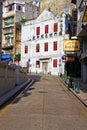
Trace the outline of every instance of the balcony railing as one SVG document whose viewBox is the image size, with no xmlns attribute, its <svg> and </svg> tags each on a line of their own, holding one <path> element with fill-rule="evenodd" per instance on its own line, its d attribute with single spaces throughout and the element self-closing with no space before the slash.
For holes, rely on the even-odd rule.
<svg viewBox="0 0 87 130">
<path fill-rule="evenodd" d="M 4 43 L 6 44 L 2 44 L 2 49 L 4 50 L 13 49 L 14 45 L 13 47 L 13 43 Z"/>
<path fill-rule="evenodd" d="M 7 29 L 6 29 L 2 32 L 5 34 L 13 34 L 14 30 L 13 28 L 9 28 Z"/>
<path fill-rule="evenodd" d="M 16 13 L 16 11 L 15 10 L 11 10 L 13 11 L 3 12 L 3 17 L 5 18 L 10 16 L 14 16 Z"/>
</svg>

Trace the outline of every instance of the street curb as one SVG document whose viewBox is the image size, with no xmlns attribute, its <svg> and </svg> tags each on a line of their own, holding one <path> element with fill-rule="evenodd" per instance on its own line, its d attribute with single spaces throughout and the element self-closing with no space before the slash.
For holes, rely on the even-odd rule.
<svg viewBox="0 0 87 130">
<path fill-rule="evenodd" d="M 85 107 L 87 107 L 87 104 L 73 91 L 72 88 L 69 88 L 70 91 L 74 94 L 74 96 L 76 96 L 77 99 L 81 102 Z M 67 84 L 60 77 L 59 79 L 65 86 L 68 87 Z M 67 88 L 68 89 L 68 88 Z"/>
<path fill-rule="evenodd" d="M 0 98 L 0 106 L 1 106 L 13 96 L 18 92 L 24 87 L 32 82 L 32 81 L 33 80 L 28 78 L 27 80 L 20 85 L 19 85 L 12 89 L 8 92 L 2 96 Z"/>
<path fill-rule="evenodd" d="M 87 104 L 75 93 L 70 87 L 70 90 L 79 100 L 83 105 L 87 107 Z"/>
</svg>

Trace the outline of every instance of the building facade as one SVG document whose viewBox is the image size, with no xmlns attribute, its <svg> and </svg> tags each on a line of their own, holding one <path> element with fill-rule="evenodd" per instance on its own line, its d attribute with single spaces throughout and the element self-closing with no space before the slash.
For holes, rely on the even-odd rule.
<svg viewBox="0 0 87 130">
<path fill-rule="evenodd" d="M 72 77 L 81 77 L 81 63 L 80 65 L 78 54 L 80 50 L 80 43 L 77 37 L 77 14 L 76 1 L 74 0 L 70 1 L 73 3 L 73 7 L 71 15 L 73 17 L 68 16 L 67 19 L 71 19 L 70 22 L 69 24 L 68 22 L 68 32 L 70 36 L 69 35 L 69 39 L 64 41 L 64 45 L 65 61 L 65 70 L 67 74 L 68 75 Z"/>
<path fill-rule="evenodd" d="M 2 2 L 4 1 L 1 0 L 0 3 L 0 62 L 1 60 L 2 48 L 2 11 L 3 13 L 2 9 L 3 11 L 2 6 Z"/>
<path fill-rule="evenodd" d="M 77 21 L 78 19 L 77 30 L 77 35 L 80 41 L 81 47 L 80 54 L 79 52 L 79 57 L 81 64 L 81 77 L 83 81 L 83 82 L 87 83 L 87 0 L 77 0 L 77 7 L 78 13 L 78 17 Z"/>
<path fill-rule="evenodd" d="M 7 0 L 3 2 L 3 18 L 2 25 L 3 23 L 2 33 L 3 31 L 2 35 L 3 39 L 2 37 L 2 49 L 4 54 L 11 54 L 14 56 L 12 57 L 14 60 L 15 55 L 19 54 L 20 52 L 21 54 L 21 23 L 22 25 L 24 21 L 35 18 L 39 15 L 38 8 L 40 7 L 38 7 L 30 1 L 30 2 L 26 0 L 22 1 L 18 0 L 15 1 L 11 0 L 9 1 Z"/>
<path fill-rule="evenodd" d="M 77 13 L 76 4 L 76 0 L 60 0 L 62 1 L 58 0 L 50 0 L 44 1 L 46 0 L 41 0 L 40 5 L 40 9 L 41 13 L 44 9 L 47 9 L 57 14 L 60 14 L 64 12 L 64 13 L 69 14 L 72 18 L 72 36 L 76 36 L 77 26 Z"/>
<path fill-rule="evenodd" d="M 60 73 L 64 73 L 64 64 L 65 64 L 62 59 L 62 57 L 64 54 L 63 48 L 63 44 L 65 37 L 65 29 L 66 31 L 65 22 L 65 14 L 63 14 L 60 16 L 56 16 L 51 12 L 47 10 L 44 10 L 36 20 L 30 21 L 26 23 L 22 26 L 22 39 L 21 56 L 21 66 L 24 67 L 28 67 L 29 71 L 32 72 L 38 73 L 49 74 L 57 75 Z"/>
</svg>

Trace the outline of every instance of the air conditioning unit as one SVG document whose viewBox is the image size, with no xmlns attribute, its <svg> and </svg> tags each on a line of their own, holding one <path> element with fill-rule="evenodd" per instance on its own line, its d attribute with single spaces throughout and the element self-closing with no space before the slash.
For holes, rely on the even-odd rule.
<svg viewBox="0 0 87 130">
<path fill-rule="evenodd" d="M 58 35 L 57 34 L 57 32 L 54 32 L 54 36 Z"/>
<path fill-rule="evenodd" d="M 41 38 L 44 38 L 44 35 L 42 33 Z"/>
<path fill-rule="evenodd" d="M 31 41 L 31 39 L 28 40 Z"/>
<path fill-rule="evenodd" d="M 39 35 L 37 35 L 37 39 L 39 39 Z"/>
<path fill-rule="evenodd" d="M 35 36 L 33 36 L 33 40 L 35 40 Z"/>
<path fill-rule="evenodd" d="M 51 37 L 54 35 L 51 33 L 48 35 Z"/>
<path fill-rule="evenodd" d="M 62 35 L 62 31 L 61 32 L 60 30 L 59 35 Z"/>
<path fill-rule="evenodd" d="M 45 34 L 45 38 L 48 38 L 48 36 L 49 35 Z"/>
</svg>

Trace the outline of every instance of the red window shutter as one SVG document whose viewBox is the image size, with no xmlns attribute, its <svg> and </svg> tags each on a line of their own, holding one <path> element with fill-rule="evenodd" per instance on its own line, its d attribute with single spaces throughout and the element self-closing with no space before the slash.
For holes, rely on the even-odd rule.
<svg viewBox="0 0 87 130">
<path fill-rule="evenodd" d="M 25 46 L 25 53 L 28 53 L 28 46 Z"/>
<path fill-rule="evenodd" d="M 40 27 L 37 27 L 36 30 L 36 35 L 40 35 Z"/>
<path fill-rule="evenodd" d="M 36 46 L 36 52 L 39 52 L 40 51 L 40 47 L 38 43 Z"/>
<path fill-rule="evenodd" d="M 54 68 L 57 67 L 57 59 L 54 59 L 53 62 L 53 66 Z"/>
<path fill-rule="evenodd" d="M 48 43 L 45 43 L 44 46 L 44 51 L 48 51 Z"/>
<path fill-rule="evenodd" d="M 40 61 L 36 61 L 36 68 L 40 68 Z"/>
<path fill-rule="evenodd" d="M 29 62 L 27 62 L 27 68 L 31 67 L 30 66 Z"/>
<path fill-rule="evenodd" d="M 59 59 L 59 63 L 61 63 L 61 61 L 63 60 Z"/>
<path fill-rule="evenodd" d="M 53 49 L 54 51 L 57 50 L 57 41 L 53 43 Z"/>
<path fill-rule="evenodd" d="M 56 23 L 54 23 L 54 32 L 57 32 L 58 30 L 58 24 Z"/>
<path fill-rule="evenodd" d="M 49 33 L 48 32 L 48 27 L 50 26 L 46 25 L 45 26 L 45 34 Z"/>
</svg>

